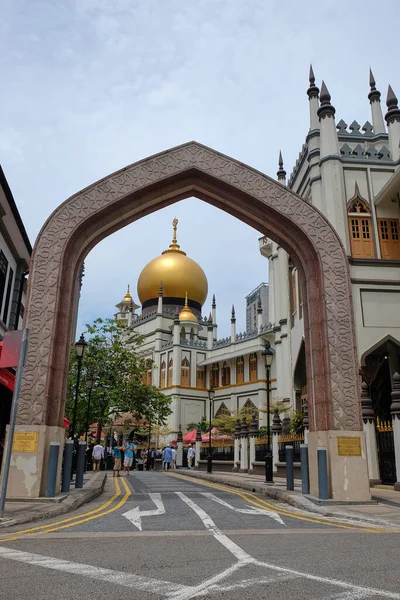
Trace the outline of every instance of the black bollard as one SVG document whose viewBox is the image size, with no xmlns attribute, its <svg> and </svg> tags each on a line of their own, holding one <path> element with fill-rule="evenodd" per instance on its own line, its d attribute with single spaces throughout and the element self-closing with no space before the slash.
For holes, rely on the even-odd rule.
<svg viewBox="0 0 400 600">
<path fill-rule="evenodd" d="M 286 446 L 286 467 L 287 489 L 289 491 L 294 491 L 294 455 L 293 446 Z"/>
<path fill-rule="evenodd" d="M 58 462 L 60 446 L 60 442 L 51 442 L 50 446 L 47 475 L 45 493 L 45 497 L 54 497 L 55 495 L 57 474 Z"/>
<path fill-rule="evenodd" d="M 85 469 L 86 447 L 86 441 L 80 441 L 79 443 L 77 455 L 76 471 L 75 484 L 75 488 L 82 488 L 83 486 L 84 473 Z"/>
<path fill-rule="evenodd" d="M 63 469 L 62 485 L 61 491 L 65 493 L 70 492 L 70 484 L 72 473 L 72 466 L 74 447 L 74 440 L 67 440 L 65 444 Z"/>
<path fill-rule="evenodd" d="M 301 444 L 300 447 L 301 470 L 302 488 L 302 494 L 310 494 L 309 471 L 308 450 L 308 446 L 305 444 Z"/>
</svg>

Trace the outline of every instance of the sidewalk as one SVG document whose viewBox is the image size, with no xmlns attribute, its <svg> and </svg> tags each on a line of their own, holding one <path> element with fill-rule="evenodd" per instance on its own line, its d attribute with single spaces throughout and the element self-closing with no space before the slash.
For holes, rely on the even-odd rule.
<svg viewBox="0 0 400 600">
<path fill-rule="evenodd" d="M 321 501 L 301 494 L 301 480 L 295 480 L 295 490 L 288 492 L 286 488 L 286 480 L 282 478 L 274 478 L 274 486 L 266 486 L 263 476 L 234 472 L 230 473 L 220 472 L 210 474 L 200 471 L 181 469 L 181 473 L 187 476 L 222 484 L 265 495 L 275 499 L 289 504 L 298 509 L 316 513 L 321 516 L 355 520 L 382 526 L 400 527 L 400 493 L 395 491 L 389 486 L 382 486 L 371 488 L 372 501 L 368 503 L 335 503 L 331 501 Z"/>
<path fill-rule="evenodd" d="M 6 501 L 4 518 L 0 518 L 0 530 L 8 527 L 54 517 L 70 512 L 76 509 L 100 495 L 103 491 L 106 479 L 106 472 L 93 473 L 85 473 L 83 489 L 75 489 L 71 483 L 70 493 L 61 493 L 54 498 L 40 498 L 28 500 L 12 500 Z"/>
</svg>

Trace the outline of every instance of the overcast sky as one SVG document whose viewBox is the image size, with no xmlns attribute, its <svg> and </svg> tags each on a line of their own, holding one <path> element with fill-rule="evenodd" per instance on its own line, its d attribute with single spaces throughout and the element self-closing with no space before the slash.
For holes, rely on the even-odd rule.
<svg viewBox="0 0 400 600">
<path fill-rule="evenodd" d="M 307 89 L 309 65 L 312 61 L 318 86 L 323 78 L 329 89 L 338 120 L 365 122 L 370 119 L 368 70 L 371 65 L 384 101 L 389 82 L 399 96 L 398 29 L 400 6 L 399 0 L 376 1 L 294 0 L 3 0 L 0 21 L 0 61 L 1 81 L 0 116 L 0 159 L 32 243 L 46 218 L 64 199 L 104 176 L 149 155 L 191 140 L 199 141 L 276 177 L 278 150 L 282 149 L 286 169 L 289 175 L 309 128 Z M 130 282 L 135 301 L 137 277 L 145 264 L 170 244 L 172 218 L 179 217 L 178 241 L 187 254 L 202 266 L 209 280 L 209 297 L 203 311 L 209 313 L 212 293 L 217 295 L 219 334 L 229 335 L 231 304 L 236 303 L 238 331 L 245 328 L 245 295 L 268 278 L 267 261 L 258 254 L 258 232 L 199 200 L 188 199 L 139 221 L 104 240 L 87 257 L 78 328 L 97 317 L 111 315 Z"/>
</svg>

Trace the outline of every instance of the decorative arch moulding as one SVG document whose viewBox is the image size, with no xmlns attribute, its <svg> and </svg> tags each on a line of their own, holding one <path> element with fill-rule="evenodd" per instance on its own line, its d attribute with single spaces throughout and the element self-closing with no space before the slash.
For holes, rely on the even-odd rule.
<svg viewBox="0 0 400 600">
<path fill-rule="evenodd" d="M 61 425 L 65 401 L 69 350 L 74 318 L 72 308 L 77 292 L 77 275 L 83 259 L 97 243 L 112 233 L 150 213 L 187 197 L 196 196 L 234 216 L 275 241 L 288 252 L 306 280 L 304 303 L 308 310 L 305 316 L 307 368 L 309 387 L 310 430 L 348 429 L 361 430 L 361 421 L 357 365 L 349 269 L 345 251 L 335 231 L 322 213 L 293 192 L 255 169 L 196 142 L 190 142 L 138 162 L 108 176 L 71 197 L 58 207 L 45 223 L 37 239 L 33 254 L 29 284 L 29 300 L 26 313 L 26 325 L 30 330 L 30 343 L 22 383 L 18 424 Z"/>
</svg>

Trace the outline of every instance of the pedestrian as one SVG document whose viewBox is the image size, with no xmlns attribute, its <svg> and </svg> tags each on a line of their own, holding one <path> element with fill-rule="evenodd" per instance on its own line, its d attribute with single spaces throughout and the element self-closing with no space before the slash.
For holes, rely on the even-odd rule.
<svg viewBox="0 0 400 600">
<path fill-rule="evenodd" d="M 156 456 L 157 454 L 155 447 L 150 450 L 149 463 L 149 469 L 154 470 Z"/>
<path fill-rule="evenodd" d="M 193 444 L 191 444 L 187 451 L 187 459 L 188 467 L 189 469 L 193 468 L 193 462 L 195 455 L 195 450 L 193 446 Z"/>
<path fill-rule="evenodd" d="M 98 472 L 100 469 L 100 464 L 102 459 L 104 459 L 104 449 L 102 445 L 98 442 L 94 447 L 92 452 L 93 466 L 93 472 Z"/>
<path fill-rule="evenodd" d="M 113 450 L 114 462 L 113 473 L 113 477 L 118 477 L 120 476 L 121 464 L 121 451 L 124 447 L 118 445 L 117 441 L 115 441 L 115 444 Z"/>
<path fill-rule="evenodd" d="M 175 448 L 173 447 L 171 451 L 172 455 L 172 469 L 175 470 L 176 470 L 176 458 L 177 452 Z"/>
<path fill-rule="evenodd" d="M 172 451 L 169 445 L 169 443 L 166 448 L 164 448 L 162 456 L 163 467 L 164 471 L 170 469 L 172 458 Z"/>
<path fill-rule="evenodd" d="M 133 463 L 133 453 L 134 447 L 130 439 L 124 444 L 124 470 L 125 476 L 129 475 L 129 473 Z"/>
</svg>

